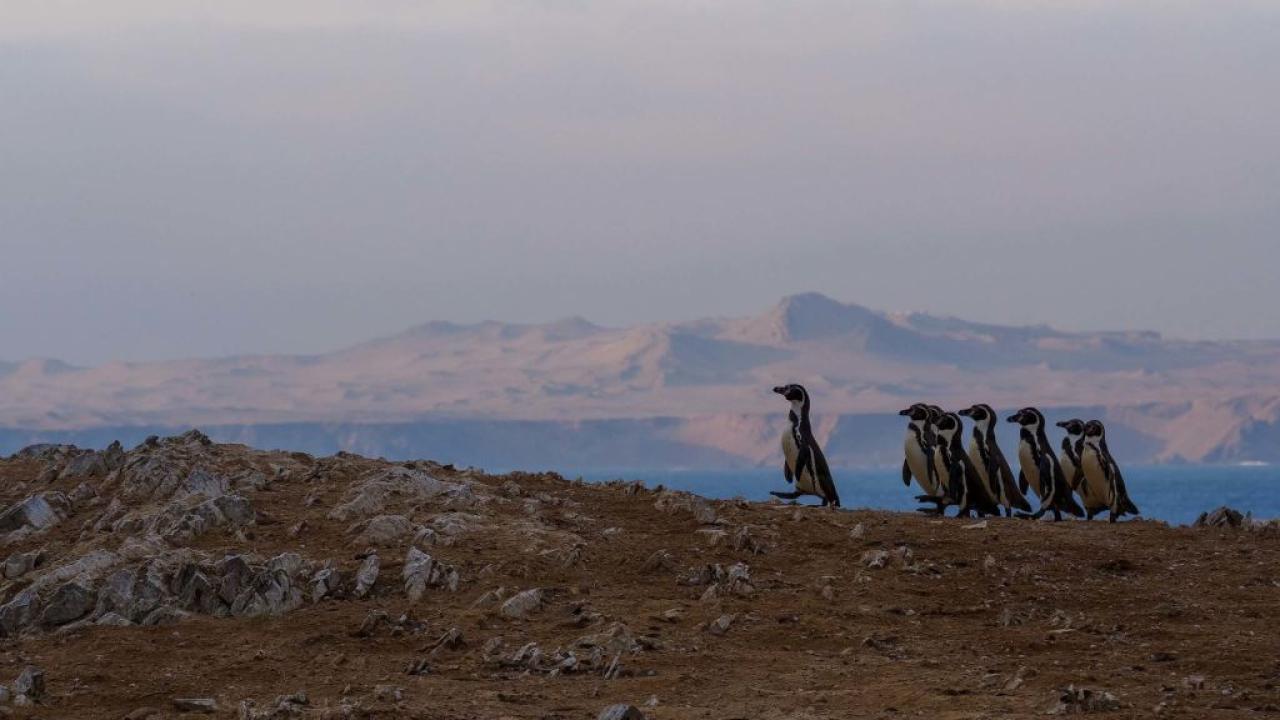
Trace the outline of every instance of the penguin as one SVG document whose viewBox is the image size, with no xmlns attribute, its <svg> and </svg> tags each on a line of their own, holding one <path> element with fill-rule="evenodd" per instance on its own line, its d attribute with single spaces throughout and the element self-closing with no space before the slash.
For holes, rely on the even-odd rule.
<svg viewBox="0 0 1280 720">
<path fill-rule="evenodd" d="M 787 482 L 795 484 L 795 491 L 787 493 L 773 491 L 769 494 L 784 499 L 794 499 L 806 495 L 812 495 L 821 498 L 823 506 L 840 507 L 840 502 L 828 464 L 812 431 L 810 419 L 811 400 L 805 388 L 797 384 L 774 387 L 772 391 L 782 396 L 790 403 L 789 426 L 783 434 L 781 440 L 784 457 L 784 476 Z"/>
<path fill-rule="evenodd" d="M 934 498 L 940 495 L 932 458 L 933 449 L 931 440 L 932 432 L 929 423 L 929 411 L 924 403 L 916 403 L 898 414 L 909 419 L 904 445 L 905 457 L 902 468 L 902 478 L 904 485 L 909 487 L 913 476 L 926 497 Z"/>
<path fill-rule="evenodd" d="M 968 448 L 969 457 L 979 474 L 988 493 L 993 501 L 1004 508 L 1007 516 L 1012 517 L 1014 509 L 1030 512 L 1030 505 L 1018 487 L 1006 458 L 998 444 L 994 429 L 997 417 L 990 405 L 976 404 L 969 408 L 959 411 L 959 415 L 971 418 L 974 424 L 972 436 Z"/>
<path fill-rule="evenodd" d="M 1079 419 L 1072 419 L 1056 423 L 1057 426 L 1064 429 L 1066 434 L 1061 444 L 1060 462 L 1065 476 L 1071 489 L 1081 495 L 1082 503 L 1084 499 L 1080 485 L 1082 479 L 1079 460 L 1085 422 Z"/>
<path fill-rule="evenodd" d="M 961 441 L 963 426 L 959 415 L 955 413 L 944 413 L 935 426 L 936 442 L 933 455 L 936 474 L 951 504 L 958 505 L 957 517 L 967 517 L 976 511 L 979 517 L 987 515 L 999 515 L 999 507 L 984 487 L 981 475 L 964 449 Z"/>
<path fill-rule="evenodd" d="M 1009 417 L 1008 422 L 1020 424 L 1019 460 L 1020 464 L 1019 487 L 1025 492 L 1028 485 L 1035 490 L 1040 499 L 1040 508 L 1033 514 L 1022 514 L 1018 516 L 1038 519 L 1051 510 L 1056 521 L 1060 521 L 1063 511 L 1081 518 L 1085 513 L 1074 500 L 1060 464 L 1048 441 L 1044 425 L 1045 421 L 1043 414 L 1035 407 L 1027 407 Z"/>
<path fill-rule="evenodd" d="M 1139 515 L 1140 511 L 1128 496 L 1122 475 L 1107 446 L 1104 426 L 1100 421 L 1092 420 L 1084 424 L 1080 458 L 1084 485 L 1090 490 L 1085 507 L 1089 519 L 1104 509 L 1109 510 L 1108 521 L 1114 523 L 1124 514 Z"/>
</svg>

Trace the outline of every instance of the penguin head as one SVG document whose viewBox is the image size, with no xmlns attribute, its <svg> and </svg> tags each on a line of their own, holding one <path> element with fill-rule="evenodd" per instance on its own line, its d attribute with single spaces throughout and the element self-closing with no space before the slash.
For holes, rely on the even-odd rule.
<svg viewBox="0 0 1280 720">
<path fill-rule="evenodd" d="M 936 424 L 946 413 L 942 408 L 936 405 L 925 405 L 928 415 L 928 420 L 932 423 Z"/>
<path fill-rule="evenodd" d="M 1071 419 L 1056 423 L 1057 426 L 1064 429 L 1069 436 L 1075 437 L 1084 434 L 1085 428 L 1085 422 L 1079 419 Z"/>
<path fill-rule="evenodd" d="M 929 418 L 929 411 L 927 406 L 922 403 L 916 403 L 910 407 L 901 411 L 898 415 L 907 417 L 914 422 L 923 422 Z"/>
<path fill-rule="evenodd" d="M 961 428 L 961 421 L 958 415 L 954 413 L 943 413 L 936 423 L 935 428 L 937 435 L 945 441 L 949 443 L 951 440 Z"/>
<path fill-rule="evenodd" d="M 786 385 L 774 387 L 772 391 L 782 396 L 791 404 L 793 411 L 799 414 L 808 409 L 809 403 L 809 397 L 807 392 L 803 386 L 794 383 Z"/>
<path fill-rule="evenodd" d="M 1037 430 L 1043 427 L 1044 423 L 1044 418 L 1040 411 L 1033 407 L 1027 407 L 1020 410 L 1016 413 L 1008 418 L 1008 422 L 1015 423 L 1033 430 Z"/>
<path fill-rule="evenodd" d="M 1083 424 L 1083 432 L 1085 441 L 1096 445 L 1101 442 L 1105 441 L 1105 429 L 1102 423 L 1097 420 L 1091 420 Z"/>
<path fill-rule="evenodd" d="M 968 408 L 958 411 L 959 415 L 971 418 L 978 427 L 985 427 L 995 420 L 995 412 L 989 405 L 981 404 L 976 404 Z"/>
</svg>

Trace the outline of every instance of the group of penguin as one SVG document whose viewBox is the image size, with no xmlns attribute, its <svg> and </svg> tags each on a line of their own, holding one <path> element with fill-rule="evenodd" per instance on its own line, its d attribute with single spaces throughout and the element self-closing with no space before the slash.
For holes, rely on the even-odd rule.
<svg viewBox="0 0 1280 720">
<path fill-rule="evenodd" d="M 956 412 L 946 412 L 938 406 L 918 403 L 898 413 L 908 419 L 901 479 L 909 487 L 913 478 L 924 493 L 917 496 L 922 512 L 940 515 L 954 505 L 959 517 L 1006 515 L 1037 519 L 1050 512 L 1056 522 L 1065 514 L 1088 519 L 1107 511 L 1110 523 L 1127 514 L 1138 515 L 1139 511 L 1128 495 L 1120 469 L 1107 447 L 1105 426 L 1099 421 L 1072 419 L 1056 423 L 1066 432 L 1057 454 L 1048 439 L 1045 416 L 1035 407 L 1024 408 L 1006 419 L 1020 426 L 1018 455 L 1019 471 L 1016 479 L 996 439 L 997 414 L 989 405 L 978 404 Z M 785 480 L 794 484 L 794 491 L 770 493 L 789 500 L 808 495 L 819 497 L 823 506 L 841 506 L 831 471 L 811 427 L 811 397 L 802 385 L 790 384 L 772 389 L 790 403 L 789 426 L 782 436 Z M 963 416 L 971 419 L 974 428 L 968 446 L 963 446 Z M 1039 508 L 1033 513 L 1026 496 L 1032 489 L 1039 500 Z"/>
</svg>

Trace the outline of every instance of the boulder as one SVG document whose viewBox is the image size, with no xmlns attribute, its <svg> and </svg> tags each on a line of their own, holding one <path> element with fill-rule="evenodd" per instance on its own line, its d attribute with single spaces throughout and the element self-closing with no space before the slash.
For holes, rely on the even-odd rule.
<svg viewBox="0 0 1280 720">
<path fill-rule="evenodd" d="M 133 624 L 129 619 L 113 611 L 114 612 L 108 612 L 102 615 L 96 620 L 95 624 L 102 626 L 116 626 L 120 627 L 129 626 Z"/>
<path fill-rule="evenodd" d="M 379 574 L 380 566 L 380 558 L 375 554 L 371 553 L 364 560 L 357 572 L 356 581 L 355 596 L 361 598 L 368 594 L 376 582 Z"/>
<path fill-rule="evenodd" d="M 9 602 L 0 607 L 0 635 L 11 637 L 32 624 L 35 619 L 38 607 L 38 595 L 35 589 L 30 587 L 20 592 Z"/>
<path fill-rule="evenodd" d="M 181 713 L 185 713 L 190 712 L 212 714 L 217 712 L 218 708 L 215 698 L 174 698 L 173 703 L 174 709 Z"/>
<path fill-rule="evenodd" d="M 337 568 L 325 567 L 315 573 L 310 582 L 311 592 L 311 599 L 313 603 L 336 594 L 341 584 L 341 573 Z"/>
<path fill-rule="evenodd" d="M 13 531 L 25 527 L 41 530 L 60 523 L 65 517 L 70 507 L 70 501 L 62 492 L 51 491 L 31 496 L 13 505 L 0 514 L 0 533 Z"/>
<path fill-rule="evenodd" d="M 62 584 L 48 599 L 41 615 L 41 625 L 47 628 L 63 625 L 79 619 L 89 613 L 94 607 L 96 600 L 96 594 L 89 588 L 75 581 Z"/>
<path fill-rule="evenodd" d="M 459 584 L 459 575 L 453 567 L 439 561 L 415 547 L 410 547 L 402 571 L 402 576 L 405 586 L 405 590 L 411 602 L 418 602 L 428 587 L 443 587 L 456 592 Z"/>
<path fill-rule="evenodd" d="M 708 631 L 715 636 L 724 635 L 731 627 L 736 617 L 731 614 L 726 614 L 721 616 L 709 624 Z"/>
<path fill-rule="evenodd" d="M 45 675 L 43 670 L 37 666 L 27 665 L 21 672 L 13 685 L 14 694 L 27 697 L 33 700 L 40 700 L 45 695 Z"/>
<path fill-rule="evenodd" d="M 359 534 L 355 542 L 361 546 L 388 546 L 398 544 L 413 532 L 413 526 L 409 519 L 402 515 L 379 515 L 364 523 L 358 523 L 349 529 L 350 534 Z"/>
<path fill-rule="evenodd" d="M 1238 511 L 1225 506 L 1221 506 L 1213 511 L 1202 513 L 1193 524 L 1194 527 L 1240 527 L 1246 523 L 1246 516 Z"/>
<path fill-rule="evenodd" d="M 15 553 L 9 556 L 4 562 L 3 571 L 4 578 L 12 580 L 20 578 L 38 567 L 45 560 L 43 551 L 38 550 L 22 553 Z"/>
<path fill-rule="evenodd" d="M 503 603 L 500 610 L 502 616 L 512 619 L 520 619 L 528 617 L 542 607 L 544 600 L 544 591 L 538 588 L 534 588 L 516 594 Z"/>
<path fill-rule="evenodd" d="M 617 704 L 605 708 L 598 716 L 597 720 L 646 720 L 645 716 L 639 709 L 634 706 L 625 704 Z"/>
</svg>

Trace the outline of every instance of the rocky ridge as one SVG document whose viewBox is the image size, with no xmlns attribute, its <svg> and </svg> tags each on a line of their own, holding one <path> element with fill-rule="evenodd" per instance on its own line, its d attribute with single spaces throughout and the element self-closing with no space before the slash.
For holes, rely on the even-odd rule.
<svg viewBox="0 0 1280 720">
<path fill-rule="evenodd" d="M 629 483 L 586 485 L 545 473 L 496 476 L 426 461 L 395 463 L 342 454 L 326 457 L 217 444 L 194 432 L 96 451 L 57 445 L 33 446 L 0 463 L 0 683 L 0 712 L 63 717 L 164 717 L 197 714 L 245 718 L 326 717 L 744 717 L 843 717 L 917 710 L 943 717 L 1127 711 L 1171 717 L 1230 717 L 1280 708 L 1280 667 L 1274 664 L 1276 600 L 1280 598 L 1280 530 L 1226 509 L 1207 514 L 1202 528 L 1172 528 L 1153 522 L 1053 525 L 1001 519 L 975 524 L 874 512 L 721 501 Z"/>
</svg>

